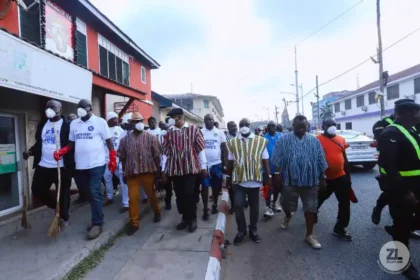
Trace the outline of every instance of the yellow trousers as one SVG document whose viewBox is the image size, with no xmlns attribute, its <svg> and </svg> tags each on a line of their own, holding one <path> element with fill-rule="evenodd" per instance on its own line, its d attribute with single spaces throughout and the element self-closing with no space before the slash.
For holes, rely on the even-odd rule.
<svg viewBox="0 0 420 280">
<path fill-rule="evenodd" d="M 150 173 L 144 173 L 136 176 L 128 177 L 127 181 L 129 200 L 129 215 L 130 223 L 134 226 L 139 226 L 140 219 L 139 215 L 140 207 L 140 186 L 142 186 L 149 199 L 149 202 L 154 211 L 155 214 L 160 213 L 160 209 L 154 186 L 155 179 L 154 174 Z"/>
</svg>

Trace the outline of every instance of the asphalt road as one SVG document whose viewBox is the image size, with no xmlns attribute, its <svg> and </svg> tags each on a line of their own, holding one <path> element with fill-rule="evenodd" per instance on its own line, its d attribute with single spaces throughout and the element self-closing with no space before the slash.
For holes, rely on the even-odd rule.
<svg viewBox="0 0 420 280">
<path fill-rule="evenodd" d="M 383 226 L 392 222 L 387 208 L 383 210 L 381 223 L 378 227 L 371 222 L 371 212 L 380 193 L 375 177 L 378 171 L 376 169 L 367 171 L 355 168 L 352 173 L 353 187 L 360 203 L 351 205 L 351 221 L 348 229 L 354 240 L 350 242 L 339 239 L 331 234 L 337 214 L 337 201 L 334 195 L 324 203 L 319 214 L 318 223 L 313 232 L 324 248 L 320 250 L 314 250 L 304 242 L 305 226 L 301 204 L 292 221 L 290 226 L 286 231 L 280 228 L 280 219 L 284 213 L 279 214 L 269 221 L 259 220 L 259 233 L 263 239 L 260 244 L 255 244 L 248 238 L 239 246 L 234 246 L 233 242 L 236 232 L 236 225 L 234 216 L 228 217 L 226 238 L 233 244 L 228 247 L 229 254 L 222 264 L 222 280 L 251 280 L 290 279 L 297 280 L 301 279 L 310 280 L 326 279 L 330 280 L 337 279 L 343 280 L 350 279 L 406 279 L 400 275 L 391 275 L 381 270 L 377 262 L 382 245 L 391 240 L 390 236 L 384 231 Z M 414 264 L 420 265 L 420 241 L 411 241 L 411 254 Z M 261 198 L 260 205 L 260 216 L 262 216 L 265 204 Z"/>
</svg>

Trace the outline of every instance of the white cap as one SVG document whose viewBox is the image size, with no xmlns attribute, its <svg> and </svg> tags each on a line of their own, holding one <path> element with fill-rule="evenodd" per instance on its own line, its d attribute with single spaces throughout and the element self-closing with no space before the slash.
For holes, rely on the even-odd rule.
<svg viewBox="0 0 420 280">
<path fill-rule="evenodd" d="M 127 113 L 129 114 L 124 115 L 122 119 L 122 124 L 127 124 L 129 119 L 131 119 L 132 113 Z"/>
<path fill-rule="evenodd" d="M 109 120 L 114 118 L 118 118 L 118 114 L 114 112 L 108 112 L 106 116 L 106 120 L 109 121 Z"/>
</svg>

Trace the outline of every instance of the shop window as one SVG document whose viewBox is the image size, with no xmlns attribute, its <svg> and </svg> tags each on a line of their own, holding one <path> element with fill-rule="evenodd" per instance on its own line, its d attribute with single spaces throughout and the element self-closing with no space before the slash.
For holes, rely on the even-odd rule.
<svg viewBox="0 0 420 280">
<path fill-rule="evenodd" d="M 83 22 L 78 19 L 77 19 L 76 23 L 77 27 L 76 35 L 77 49 L 77 63 L 83 66 L 88 67 L 88 62 L 87 64 L 88 59 L 87 48 L 87 33 L 86 26 Z"/>
<path fill-rule="evenodd" d="M 31 7 L 27 12 L 23 8 L 19 7 L 19 11 L 20 33 L 20 37 L 21 37 L 31 42 L 33 42 L 40 46 L 41 46 L 41 35 L 40 12 L 40 5 L 41 4 L 37 3 Z M 28 7 L 35 2 L 32 0 L 23 0 Z"/>
<path fill-rule="evenodd" d="M 398 99 L 399 97 L 399 84 L 398 84 L 391 86 L 387 88 L 387 100 L 389 100 Z"/>
<path fill-rule="evenodd" d="M 345 123 L 345 129 L 348 130 L 352 130 L 352 122 L 349 122 Z"/>
<path fill-rule="evenodd" d="M 146 84 L 147 80 L 146 73 L 146 68 L 142 66 L 141 67 L 141 79 L 142 83 Z"/>
<path fill-rule="evenodd" d="M 376 92 L 369 92 L 369 104 L 373 104 L 377 103 L 376 94 Z"/>
<path fill-rule="evenodd" d="M 334 103 L 334 111 L 335 113 L 340 112 L 340 103 L 336 103 L 335 105 Z"/>
<path fill-rule="evenodd" d="M 351 99 L 347 100 L 345 102 L 345 110 L 351 110 Z"/>
<path fill-rule="evenodd" d="M 364 106 L 364 95 L 360 96 L 358 96 L 356 100 L 357 104 L 357 106 L 358 108 Z"/>
</svg>

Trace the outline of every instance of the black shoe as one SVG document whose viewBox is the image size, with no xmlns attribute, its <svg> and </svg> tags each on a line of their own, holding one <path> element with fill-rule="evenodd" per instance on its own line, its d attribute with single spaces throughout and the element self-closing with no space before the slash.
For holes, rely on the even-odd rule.
<svg viewBox="0 0 420 280">
<path fill-rule="evenodd" d="M 119 211 L 119 213 L 124 213 L 128 211 L 130 209 L 127 207 L 122 207 Z"/>
<path fill-rule="evenodd" d="M 233 206 L 231 209 L 230 207 L 229 213 L 230 215 L 234 214 L 234 211 L 235 213 Z"/>
<path fill-rule="evenodd" d="M 161 214 L 160 213 L 156 213 L 153 220 L 153 223 L 159 223 L 161 220 Z"/>
<path fill-rule="evenodd" d="M 376 207 L 374 207 L 373 210 L 371 218 L 372 218 L 372 222 L 377 225 L 380 223 L 381 219 L 381 213 L 382 211 Z"/>
<path fill-rule="evenodd" d="M 142 199 L 142 203 L 147 204 L 148 202 L 148 198 L 144 198 L 146 199 Z"/>
<path fill-rule="evenodd" d="M 333 235 L 334 235 L 343 239 L 347 241 L 352 241 L 352 236 L 347 233 L 346 230 L 342 229 L 340 230 L 338 229 L 334 229 L 333 231 Z"/>
<path fill-rule="evenodd" d="M 165 210 L 171 210 L 172 208 L 171 202 L 167 203 L 166 201 L 165 204 Z"/>
<path fill-rule="evenodd" d="M 187 228 L 188 224 L 188 222 L 183 220 L 182 221 L 182 222 L 177 225 L 176 229 L 180 231 L 183 230 L 185 230 Z"/>
<path fill-rule="evenodd" d="M 192 223 L 191 221 L 188 227 L 189 232 L 191 232 L 191 233 L 195 231 L 197 228 L 197 220 L 193 220 Z"/>
<path fill-rule="evenodd" d="M 242 243 L 244 239 L 244 238 L 247 234 L 247 232 L 243 233 L 242 232 L 238 232 L 234 240 L 234 245 L 238 245 Z"/>
<path fill-rule="evenodd" d="M 385 231 L 392 237 L 394 238 L 394 234 L 395 232 L 394 226 L 384 226 Z"/>
<path fill-rule="evenodd" d="M 209 217 L 209 209 L 205 209 L 202 211 L 204 211 L 203 215 L 203 219 L 204 221 L 208 221 Z"/>
<path fill-rule="evenodd" d="M 80 198 L 80 197 L 74 201 L 73 204 L 76 205 L 81 205 L 86 204 L 89 202 L 85 200 Z"/>
<path fill-rule="evenodd" d="M 420 276 L 416 268 L 412 265 L 410 265 L 410 267 L 406 270 L 403 273 L 403 274 L 407 279 L 414 280 L 420 280 Z"/>
<path fill-rule="evenodd" d="M 212 214 L 217 214 L 218 212 L 217 206 L 218 205 L 214 204 L 212 206 Z"/>
<path fill-rule="evenodd" d="M 254 242 L 256 243 L 260 243 L 261 242 L 261 238 L 260 237 L 256 232 L 254 233 L 255 232 L 250 232 L 249 235 L 250 239 Z"/>
<path fill-rule="evenodd" d="M 138 226 L 134 226 L 130 224 L 127 229 L 126 232 L 127 235 L 130 236 L 134 234 L 138 229 Z"/>
<path fill-rule="evenodd" d="M 105 207 L 112 205 L 114 203 L 113 199 L 107 199 L 104 204 L 104 208 Z"/>
<path fill-rule="evenodd" d="M 415 239 L 416 239 L 420 240 L 420 234 L 415 231 L 412 231 L 410 234 L 410 238 Z"/>
</svg>

